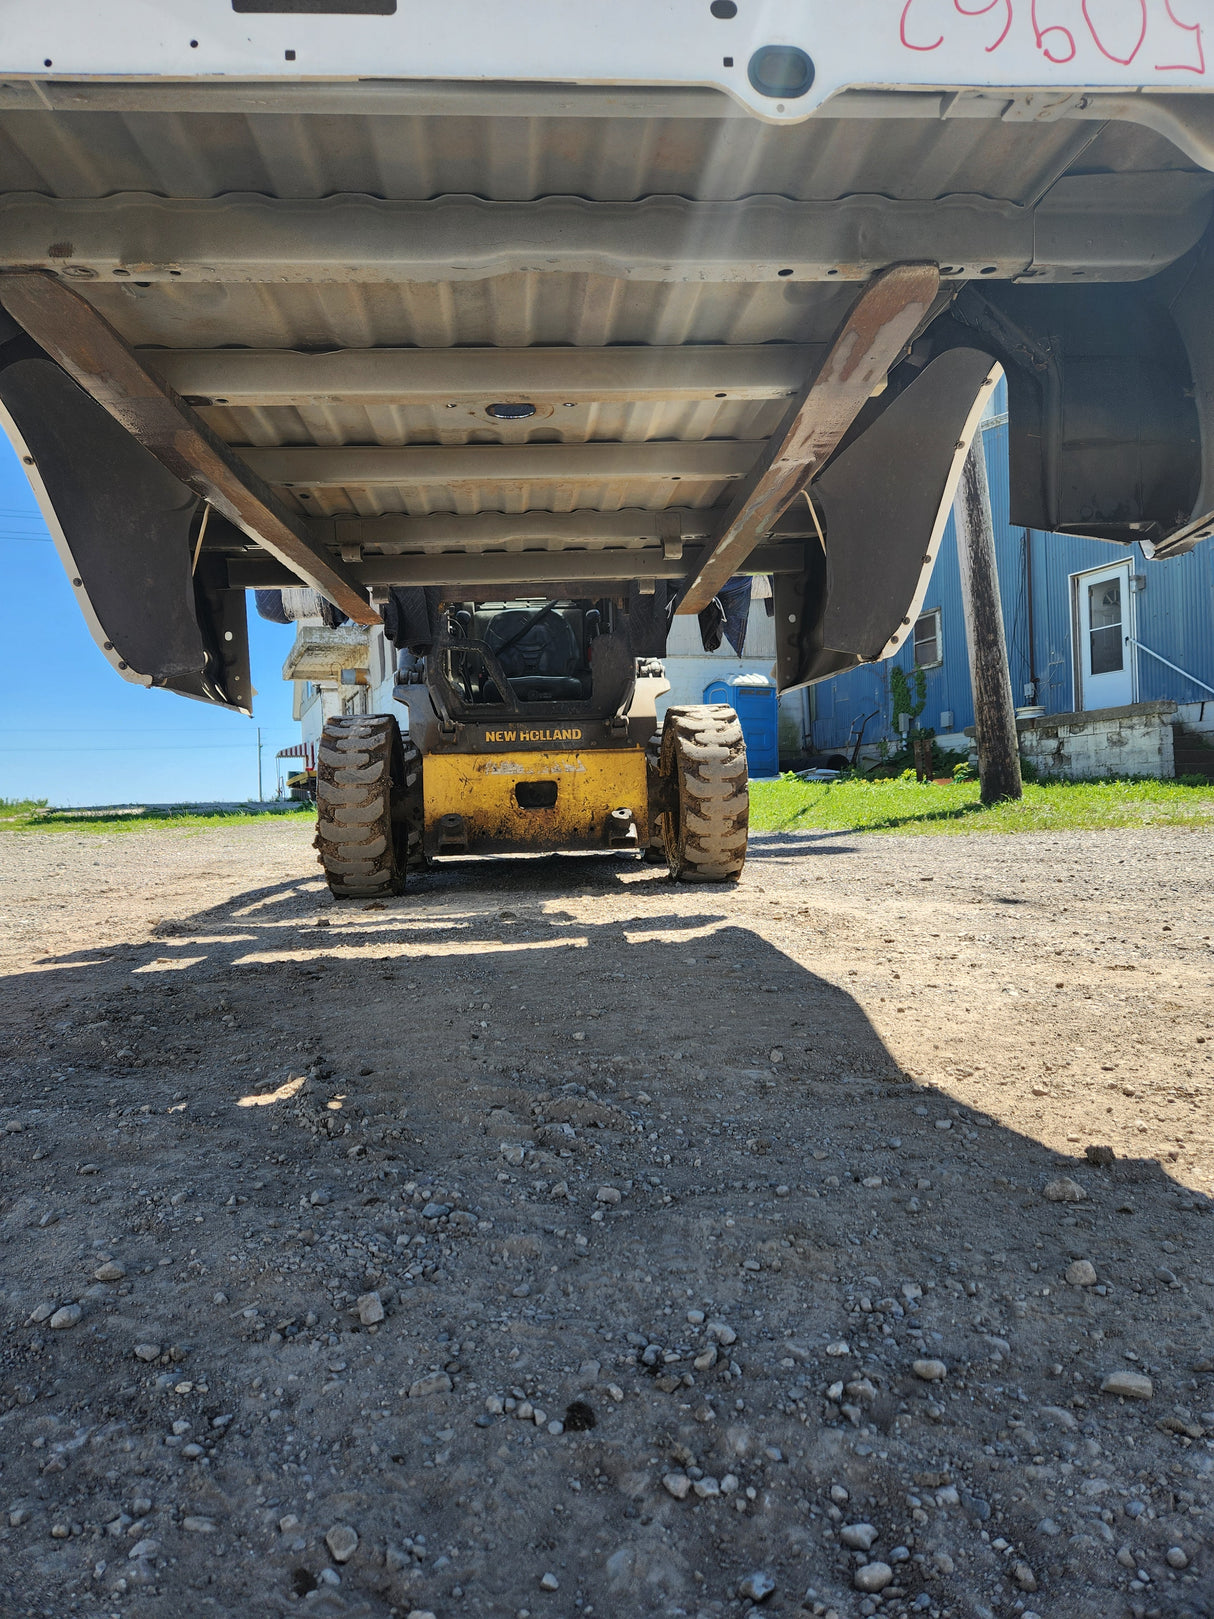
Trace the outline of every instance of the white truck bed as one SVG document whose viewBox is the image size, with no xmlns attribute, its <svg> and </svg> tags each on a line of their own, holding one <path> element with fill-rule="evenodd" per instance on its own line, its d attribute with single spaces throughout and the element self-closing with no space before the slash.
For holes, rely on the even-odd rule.
<svg viewBox="0 0 1214 1619">
<path fill-rule="evenodd" d="M 784 689 L 894 650 L 923 591 L 964 445 L 996 364 L 1009 372 L 1015 521 L 1178 551 L 1205 534 L 1211 511 L 1209 233 L 1214 187 L 1214 123 L 1205 89 L 1210 0 L 1072 0 L 751 5 L 723 0 L 621 0 L 593 10 L 551 0 L 424 6 L 381 0 L 8 1 L 0 18 L 0 301 L 12 316 L 0 354 L 0 412 L 31 473 L 98 641 L 120 674 L 244 708 L 243 588 L 309 582 L 366 619 L 391 586 L 473 591 L 682 590 L 684 611 L 738 570 L 775 576 Z M 927 267 L 894 324 L 865 325 L 866 298 L 895 267 Z M 862 348 L 872 374 L 846 375 Z"/>
</svg>

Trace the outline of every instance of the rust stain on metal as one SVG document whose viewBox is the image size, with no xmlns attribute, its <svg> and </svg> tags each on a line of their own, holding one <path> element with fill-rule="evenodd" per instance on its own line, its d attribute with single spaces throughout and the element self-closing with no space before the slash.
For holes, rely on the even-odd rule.
<svg viewBox="0 0 1214 1619">
<path fill-rule="evenodd" d="M 873 279 L 852 306 L 815 377 L 806 387 L 762 459 L 726 512 L 707 555 L 694 575 L 677 609 L 682 615 L 701 611 L 768 533 L 787 505 L 824 465 L 877 385 L 884 379 L 928 313 L 939 288 L 938 268 L 928 264 L 896 265 Z"/>
<path fill-rule="evenodd" d="M 375 624 L 381 620 L 355 575 L 310 534 L 306 526 L 170 387 L 151 376 L 118 332 L 85 299 L 44 271 L 0 274 L 0 302 L 28 333 L 95 400 L 190 489 L 358 623 Z"/>
</svg>

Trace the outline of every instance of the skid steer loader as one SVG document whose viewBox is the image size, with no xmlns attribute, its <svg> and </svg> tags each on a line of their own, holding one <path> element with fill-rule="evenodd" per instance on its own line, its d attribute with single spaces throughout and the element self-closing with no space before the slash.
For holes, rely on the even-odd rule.
<svg viewBox="0 0 1214 1619">
<path fill-rule="evenodd" d="M 423 660 L 405 653 L 395 695 L 408 712 L 404 736 L 395 715 L 333 717 L 325 727 L 318 759 L 318 851 L 331 888 L 338 896 L 375 896 L 400 892 L 408 874 L 437 856 L 590 850 L 635 850 L 655 862 L 664 860 L 673 879 L 721 882 L 738 878 L 746 855 L 748 812 L 747 761 L 737 714 L 723 704 L 671 707 L 656 734 L 656 699 L 668 689 L 658 662 L 634 656 L 628 613 L 612 598 L 442 603 L 437 636 Z"/>
</svg>

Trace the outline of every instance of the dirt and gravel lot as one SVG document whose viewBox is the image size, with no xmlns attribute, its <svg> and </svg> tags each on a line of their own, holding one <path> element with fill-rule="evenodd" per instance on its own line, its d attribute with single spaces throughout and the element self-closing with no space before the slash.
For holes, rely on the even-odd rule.
<svg viewBox="0 0 1214 1619">
<path fill-rule="evenodd" d="M 475 1615 L 504 1619 L 714 1619 L 748 1610 L 784 1615 L 1197 1619 L 1214 1613 L 1214 985 L 1214 867 L 1208 835 L 1168 831 L 1008 837 L 760 837 L 737 890 L 682 888 L 627 858 L 448 863 L 387 905 L 334 904 L 321 887 L 303 827 L 271 825 L 208 832 L 1 836 L 0 1613 L 9 1616 Z"/>
</svg>

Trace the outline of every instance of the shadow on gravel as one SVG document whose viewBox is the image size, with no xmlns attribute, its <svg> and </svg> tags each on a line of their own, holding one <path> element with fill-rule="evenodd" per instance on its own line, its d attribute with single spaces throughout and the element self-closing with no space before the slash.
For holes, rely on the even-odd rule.
<svg viewBox="0 0 1214 1619">
<path fill-rule="evenodd" d="M 0 1559 L 0 1610 L 6 1614 L 439 1615 L 720 1619 L 745 1612 L 770 1577 L 764 1614 L 1100 1618 L 1208 1616 L 1211 1482 L 1208 1209 L 1151 1163 L 1066 1160 L 902 1074 L 855 1000 L 737 923 L 729 892 L 677 889 L 627 860 L 555 858 L 443 865 L 385 905 L 333 905 L 315 879 L 271 885 L 160 927 L 154 944 L 51 958 L 3 983 L 5 1159 L 0 1397 L 8 1529 Z M 1148 1400 L 1100 1392 L 1110 1373 L 1150 1379 Z"/>
<path fill-rule="evenodd" d="M 804 829 L 751 833 L 748 846 L 747 862 L 775 858 L 786 858 L 791 855 L 827 854 L 831 855 L 850 854 L 859 852 L 854 844 L 840 843 L 838 839 L 852 836 L 851 832 L 824 830 L 812 832 Z"/>
</svg>

